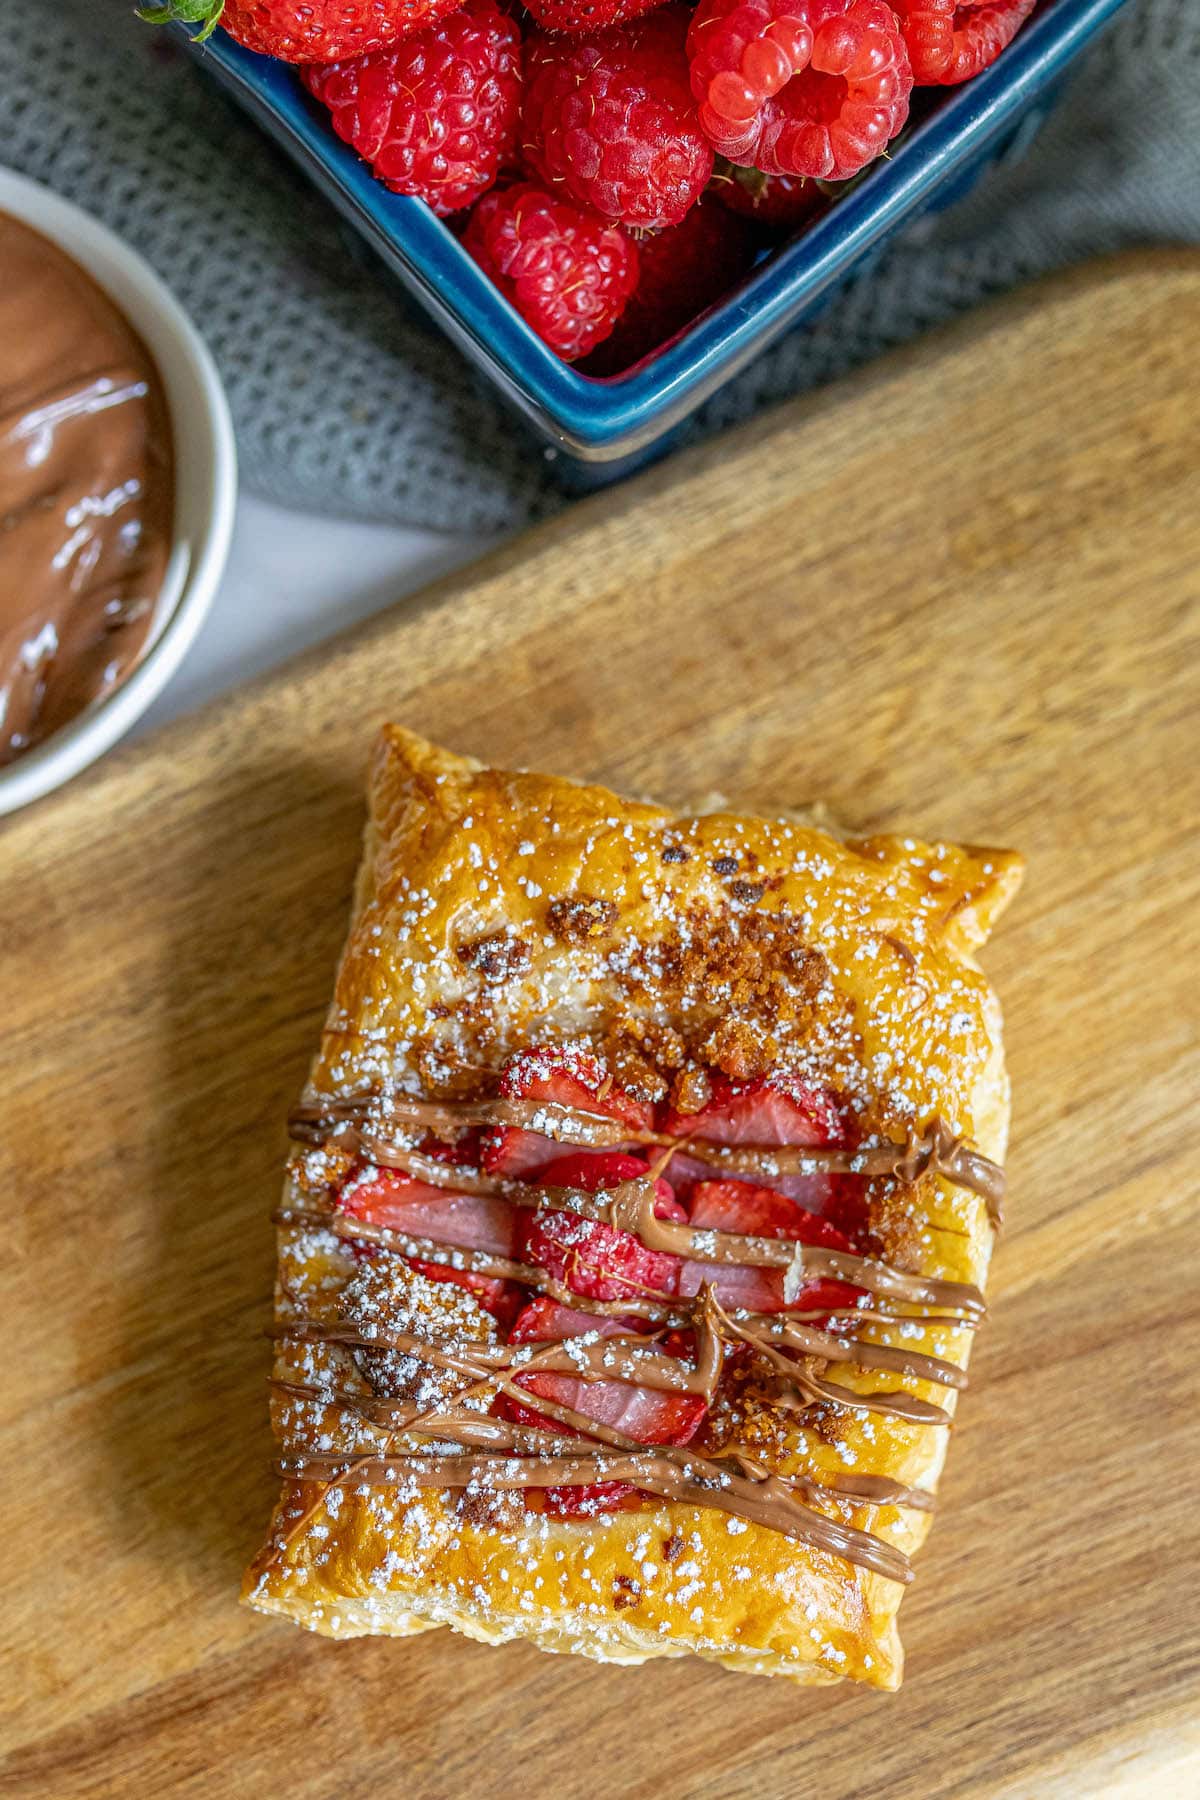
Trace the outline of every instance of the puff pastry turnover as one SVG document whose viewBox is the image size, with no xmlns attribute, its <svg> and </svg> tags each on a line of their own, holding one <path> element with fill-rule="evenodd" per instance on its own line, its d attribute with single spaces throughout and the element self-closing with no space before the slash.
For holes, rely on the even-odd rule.
<svg viewBox="0 0 1200 1800">
<path fill-rule="evenodd" d="M 1021 880 L 1014 854 L 892 837 L 843 840 L 794 816 L 684 815 L 555 778 L 486 768 L 388 726 L 374 751 L 365 852 L 335 996 L 301 1105 L 281 1208 L 272 1409 L 284 1487 L 268 1541 L 246 1576 L 244 1599 L 331 1636 L 416 1633 L 436 1626 L 624 1663 L 687 1654 L 814 1684 L 852 1677 L 889 1690 L 902 1678 L 896 1611 L 930 1516 L 997 1224 L 1008 1110 L 999 1010 L 974 956 Z"/>
</svg>

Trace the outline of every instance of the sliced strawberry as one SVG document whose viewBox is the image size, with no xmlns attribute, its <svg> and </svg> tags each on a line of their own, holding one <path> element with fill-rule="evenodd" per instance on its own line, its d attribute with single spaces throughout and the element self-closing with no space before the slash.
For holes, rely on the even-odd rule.
<svg viewBox="0 0 1200 1800">
<path fill-rule="evenodd" d="M 550 1517 L 565 1520 L 641 1509 L 645 1502 L 637 1490 L 625 1482 L 605 1482 L 576 1486 L 550 1487 L 527 1495 L 527 1505 L 532 1498 L 537 1510 Z"/>
<path fill-rule="evenodd" d="M 705 1415 L 706 1403 L 702 1396 L 651 1389 L 622 1381 L 588 1381 L 560 1373 L 537 1373 L 520 1377 L 517 1384 L 534 1395 L 577 1412 L 643 1444 L 679 1444 L 688 1442 L 696 1433 Z"/>
<path fill-rule="evenodd" d="M 777 1190 L 734 1180 L 706 1180 L 696 1184 L 689 1195 L 687 1213 L 690 1224 L 697 1229 L 716 1229 L 752 1236 L 797 1239 L 804 1243 L 848 1252 L 852 1250 L 851 1240 L 827 1219 L 811 1213 Z"/>
<path fill-rule="evenodd" d="M 526 1225 L 521 1252 L 522 1259 L 545 1269 L 551 1276 L 584 1297 L 607 1301 L 675 1292 L 681 1265 L 679 1258 L 648 1249 L 634 1236 L 567 1212 L 546 1210 L 523 1215 Z"/>
<path fill-rule="evenodd" d="M 352 1177 L 339 1192 L 336 1202 L 339 1211 L 379 1226 L 445 1244 L 509 1258 L 516 1254 L 519 1211 L 507 1201 L 493 1197 L 455 1193 L 421 1182 L 401 1171 L 381 1170 L 364 1179 Z"/>
<path fill-rule="evenodd" d="M 654 1112 L 649 1105 L 634 1101 L 619 1090 L 605 1087 L 605 1072 L 597 1059 L 584 1051 L 537 1048 L 517 1053 L 506 1066 L 500 1080 L 500 1093 L 506 1097 L 545 1101 L 615 1119 L 634 1130 L 649 1129 Z M 517 1178 L 527 1178 L 561 1155 L 561 1146 L 551 1139 L 526 1129 L 496 1126 L 484 1131 L 481 1149 L 483 1166 L 490 1172 Z"/>
<path fill-rule="evenodd" d="M 548 1162 L 555 1160 L 561 1154 L 561 1146 L 552 1140 L 519 1127 L 488 1127 L 484 1133 L 481 1144 L 481 1166 L 490 1173 L 523 1180 L 534 1175 Z"/>
<path fill-rule="evenodd" d="M 545 1209 L 523 1215 L 523 1260 L 539 1265 L 582 1296 L 608 1301 L 649 1293 L 674 1293 L 681 1259 L 648 1248 L 634 1235 L 570 1212 Z M 539 1171 L 538 1182 L 553 1186 L 571 1186 L 594 1192 L 645 1176 L 649 1167 L 643 1159 L 615 1152 L 574 1152 L 554 1160 Z M 685 1216 L 667 1182 L 659 1181 L 656 1186 L 655 1215 L 682 1220 Z"/>
<path fill-rule="evenodd" d="M 479 1161 L 481 1131 L 476 1126 L 452 1143 L 446 1143 L 429 1134 L 420 1143 L 420 1153 L 432 1160 L 455 1166 L 477 1166 Z"/>
<path fill-rule="evenodd" d="M 850 1251 L 851 1241 L 826 1219 L 813 1215 L 779 1192 L 736 1181 L 706 1181 L 697 1184 L 689 1197 L 689 1221 L 695 1229 L 716 1229 L 745 1235 L 787 1239 L 835 1250 Z M 688 1261 L 680 1274 L 680 1294 L 695 1295 L 706 1280 L 712 1284 L 722 1305 L 763 1312 L 830 1309 L 853 1304 L 861 1291 L 844 1283 L 819 1279 L 807 1282 L 790 1306 L 784 1300 L 784 1272 L 780 1270 Z"/>
<path fill-rule="evenodd" d="M 726 1078 L 715 1078 L 710 1102 L 698 1113 L 668 1112 L 662 1129 L 673 1135 L 692 1136 L 717 1143 L 824 1148 L 851 1147 L 856 1140 L 855 1124 L 827 1090 L 806 1085 L 788 1077 L 735 1084 Z M 864 1182 L 856 1175 L 816 1174 L 772 1176 L 771 1187 L 800 1203 L 808 1212 L 825 1214 L 843 1228 L 855 1232 L 866 1224 Z M 677 1182 L 705 1172 L 685 1151 L 673 1159 L 667 1173 Z"/>
<path fill-rule="evenodd" d="M 586 1052 L 552 1047 L 541 1047 L 518 1052 L 507 1064 L 500 1080 L 500 1092 L 507 1097 L 546 1101 L 616 1119 L 635 1129 L 649 1129 L 654 1111 L 649 1103 L 637 1102 L 617 1088 L 605 1088 L 605 1072 L 598 1059 Z"/>
<path fill-rule="evenodd" d="M 847 1127 L 829 1091 L 809 1086 L 787 1076 L 739 1084 L 721 1076 L 713 1080 L 710 1102 L 698 1113 L 686 1114 L 668 1110 L 662 1129 L 670 1135 L 692 1136 L 719 1143 L 826 1147 L 848 1143 Z"/>
<path fill-rule="evenodd" d="M 769 1313 L 788 1311 L 823 1313 L 853 1306 L 860 1297 L 861 1290 L 839 1281 L 819 1279 L 806 1283 L 790 1304 L 784 1299 L 784 1272 L 780 1270 L 729 1265 L 716 1265 L 688 1261 L 681 1270 L 679 1293 L 686 1298 L 696 1295 L 706 1283 L 712 1286 L 721 1305 L 727 1309 Z"/>
<path fill-rule="evenodd" d="M 591 1331 L 603 1336 L 608 1336 L 641 1329 L 637 1318 L 624 1319 L 592 1314 L 567 1307 L 548 1296 L 538 1294 L 525 1306 L 516 1318 L 509 1332 L 509 1343 L 559 1341 Z"/>
<path fill-rule="evenodd" d="M 456 1269 L 448 1265 L 408 1257 L 407 1266 L 432 1280 L 452 1284 L 473 1293 L 483 1308 L 495 1317 L 503 1328 L 508 1329 L 521 1311 L 525 1300 L 525 1290 L 515 1281 L 481 1275 L 469 1271 Z"/>
<path fill-rule="evenodd" d="M 643 1157 L 623 1152 L 576 1150 L 556 1157 L 539 1168 L 537 1180 L 540 1185 L 579 1189 L 591 1193 L 612 1188 L 626 1182 L 642 1179 L 647 1175 L 649 1165 Z M 655 1181 L 655 1216 L 682 1222 L 688 1215 L 676 1200 L 672 1186 L 662 1178 Z"/>
<path fill-rule="evenodd" d="M 638 1490 L 626 1482 L 615 1481 L 522 1490 L 526 1509 L 562 1519 L 637 1509 L 644 1503 Z M 507 1396 L 501 1396 L 493 1408 L 494 1412 L 514 1423 L 541 1430 L 552 1429 L 556 1435 L 574 1437 L 582 1435 L 576 1428 L 549 1419 L 532 1407 L 527 1407 Z"/>
<path fill-rule="evenodd" d="M 553 1372 L 517 1376 L 517 1384 L 531 1393 L 610 1426 L 641 1443 L 685 1443 L 694 1436 L 707 1410 L 703 1397 L 642 1387 L 623 1380 L 586 1381 L 576 1376 Z M 607 1337 L 629 1328 L 619 1321 L 602 1319 L 542 1299 L 528 1306 L 512 1328 L 510 1342 L 565 1341 L 588 1331 Z"/>
</svg>

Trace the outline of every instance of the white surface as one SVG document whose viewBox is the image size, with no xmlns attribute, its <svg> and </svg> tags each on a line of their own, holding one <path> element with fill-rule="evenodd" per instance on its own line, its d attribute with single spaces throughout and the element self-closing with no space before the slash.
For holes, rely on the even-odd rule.
<svg viewBox="0 0 1200 1800">
<path fill-rule="evenodd" d="M 0 169 L 0 210 L 20 218 L 59 245 L 85 269 L 128 318 L 150 350 L 161 375 L 174 431 L 175 469 L 174 543 L 145 654 L 128 678 L 59 731 L 0 771 L 0 814 L 10 812 L 51 791 L 92 763 L 125 734 L 170 682 L 195 639 L 220 582 L 230 544 L 237 485 L 237 458 L 229 411 L 213 359 L 182 308 L 146 262 L 103 225 L 60 196 L 5 169 Z"/>
<path fill-rule="evenodd" d="M 162 723 L 414 592 L 437 576 L 479 556 L 495 540 L 471 535 L 455 536 L 396 527 L 362 524 L 295 513 L 241 492 L 226 576 L 205 624 L 184 665 L 139 725 L 139 733 Z"/>
</svg>

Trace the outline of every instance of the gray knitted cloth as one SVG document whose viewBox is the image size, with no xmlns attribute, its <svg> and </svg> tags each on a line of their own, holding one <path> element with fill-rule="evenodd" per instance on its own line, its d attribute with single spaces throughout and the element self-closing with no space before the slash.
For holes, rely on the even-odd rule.
<svg viewBox="0 0 1200 1800">
<path fill-rule="evenodd" d="M 454 349 L 388 284 L 332 211 L 167 36 L 135 21 L 127 0 L 4 0 L 0 8 L 0 160 L 62 191 L 112 226 L 146 255 L 189 308 L 217 356 L 235 415 L 244 478 L 254 492 L 307 509 L 449 530 L 492 530 L 525 522 L 562 502 L 552 470 Z M 1200 241 L 1200 0 L 1133 0 L 1081 67 L 1059 108 L 1023 162 L 993 169 L 961 204 L 912 228 L 811 327 L 792 331 L 706 406 L 687 431 L 691 438 L 746 417 L 768 401 L 814 386 L 1021 280 L 1094 254 L 1137 243 Z"/>
</svg>

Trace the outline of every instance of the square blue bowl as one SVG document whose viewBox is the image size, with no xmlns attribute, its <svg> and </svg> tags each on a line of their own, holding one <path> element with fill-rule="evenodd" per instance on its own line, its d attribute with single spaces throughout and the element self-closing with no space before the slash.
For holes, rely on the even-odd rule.
<svg viewBox="0 0 1200 1800">
<path fill-rule="evenodd" d="M 544 443 L 574 463 L 576 473 L 593 483 L 613 478 L 657 453 L 687 416 L 782 333 L 819 311 L 840 285 L 910 219 L 957 196 L 984 167 L 1036 131 L 1070 65 L 1126 0 L 1050 0 L 1031 20 L 997 62 L 971 82 L 938 96 L 929 115 L 825 214 L 763 260 L 724 298 L 661 349 L 619 376 L 597 380 L 561 361 L 518 316 L 463 249 L 452 231 L 419 201 L 391 194 L 335 132 L 290 67 L 246 51 L 221 32 L 195 49 L 203 64 L 306 172 Z"/>
</svg>

